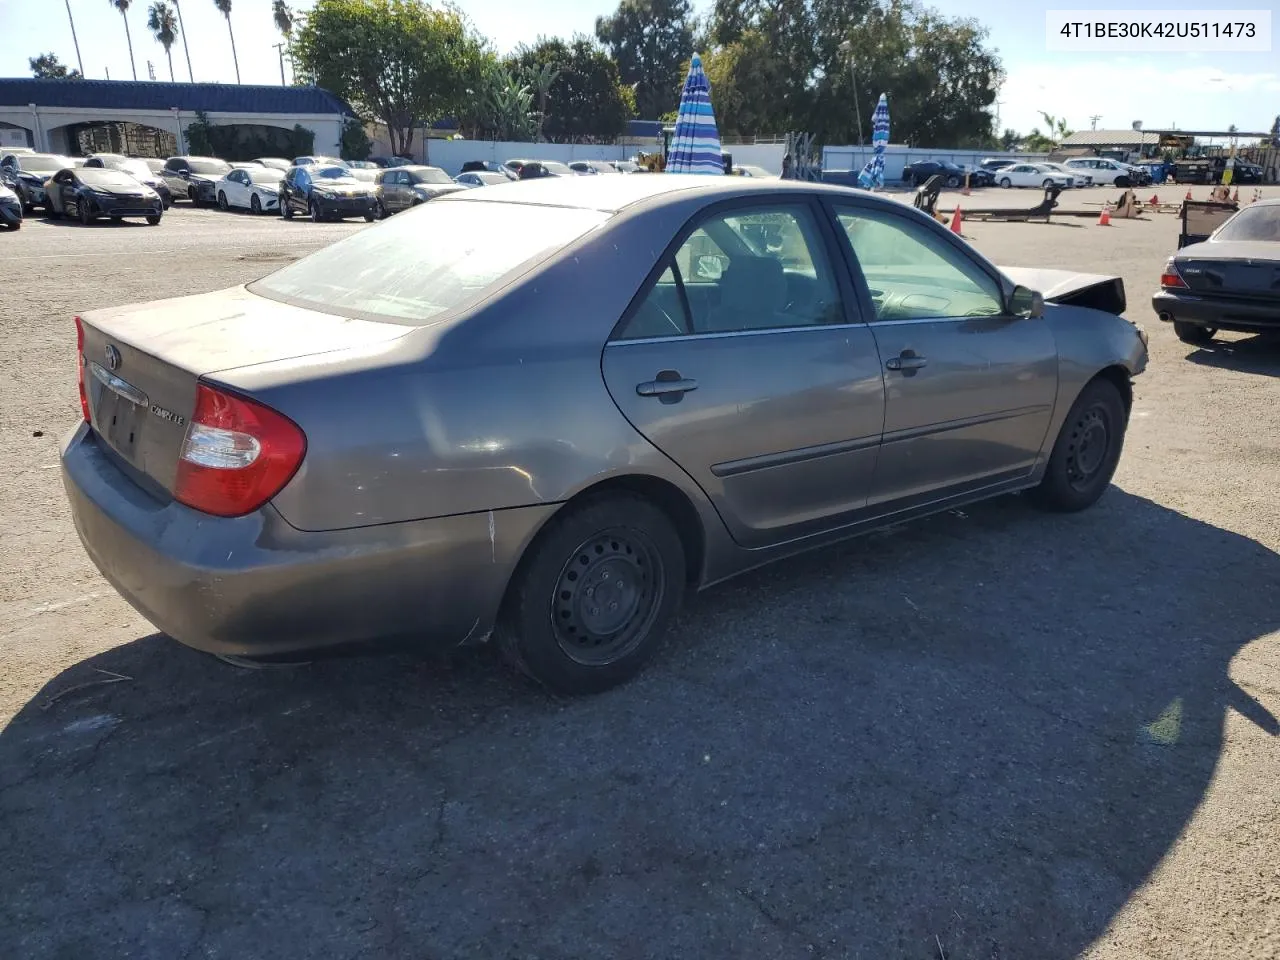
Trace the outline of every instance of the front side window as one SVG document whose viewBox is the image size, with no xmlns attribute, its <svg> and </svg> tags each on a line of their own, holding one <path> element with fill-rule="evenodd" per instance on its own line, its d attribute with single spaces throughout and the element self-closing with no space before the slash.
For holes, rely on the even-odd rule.
<svg viewBox="0 0 1280 960">
<path fill-rule="evenodd" d="M 996 281 L 963 253 L 927 227 L 885 211 L 837 207 L 837 218 L 849 241 L 871 293 L 878 320 L 987 317 L 1004 313 L 1002 293 Z"/>
<path fill-rule="evenodd" d="M 712 216 L 698 226 L 680 246 L 657 281 L 618 335 L 618 339 L 638 339 L 658 336 L 775 330 L 844 322 L 844 317 L 834 273 L 812 214 L 806 206 L 779 206 L 743 209 Z"/>
</svg>

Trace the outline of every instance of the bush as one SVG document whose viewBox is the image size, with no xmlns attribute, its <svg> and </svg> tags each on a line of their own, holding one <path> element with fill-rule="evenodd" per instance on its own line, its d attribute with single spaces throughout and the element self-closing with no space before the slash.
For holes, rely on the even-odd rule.
<svg viewBox="0 0 1280 960">
<path fill-rule="evenodd" d="M 372 153 L 374 146 L 365 129 L 363 122 L 356 118 L 350 116 L 345 122 L 342 129 L 340 143 L 340 155 L 342 159 L 350 161 L 366 161 Z"/>
</svg>

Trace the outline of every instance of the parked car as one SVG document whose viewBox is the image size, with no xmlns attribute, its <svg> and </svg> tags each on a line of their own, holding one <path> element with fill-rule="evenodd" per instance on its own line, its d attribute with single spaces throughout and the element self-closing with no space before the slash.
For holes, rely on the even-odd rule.
<svg viewBox="0 0 1280 960">
<path fill-rule="evenodd" d="M 443 169 L 430 166 L 409 166 L 380 171 L 377 175 L 376 197 L 379 216 L 386 217 L 440 196 L 467 189 L 452 180 Z"/>
<path fill-rule="evenodd" d="M 978 165 L 983 169 L 993 173 L 998 170 L 1015 164 L 1019 162 L 1018 160 L 1005 158 L 986 158 Z"/>
<path fill-rule="evenodd" d="M 215 203 L 216 198 L 215 184 L 232 169 L 227 162 L 217 158 L 194 156 L 174 156 L 166 161 L 161 175 L 175 199 L 187 199 L 195 206 Z"/>
<path fill-rule="evenodd" d="M 1134 169 L 1117 161 L 1101 157 L 1068 158 L 1062 165 L 1069 170 L 1076 171 L 1089 175 L 1095 184 L 1116 186 L 1122 189 L 1139 185 L 1140 178 Z"/>
<path fill-rule="evenodd" d="M 1051 161 L 1039 161 L 1035 165 L 1062 174 L 1070 179 L 1070 187 L 1079 188 L 1093 186 L 1093 180 L 1091 174 L 1086 170 L 1078 168 L 1069 168 L 1060 163 Z"/>
<path fill-rule="evenodd" d="M 165 168 L 166 161 L 162 158 L 138 158 L 145 164 L 150 172 L 154 175 L 162 175 Z"/>
<path fill-rule="evenodd" d="M 86 159 L 85 168 L 95 168 L 114 169 L 132 176 L 140 183 L 157 192 L 166 210 L 172 205 L 172 194 L 163 177 L 153 173 L 148 165 L 141 159 L 131 158 L 116 154 L 94 154 Z M 55 213 L 60 214 L 64 211 L 57 207 L 58 199 L 56 195 L 49 198 L 55 207 Z"/>
<path fill-rule="evenodd" d="M 461 168 L 461 173 L 480 172 L 495 172 L 503 175 L 510 180 L 519 179 L 516 171 L 494 161 L 483 161 L 475 160 L 465 162 Z"/>
<path fill-rule="evenodd" d="M 992 172 L 982 167 L 978 166 L 971 167 L 967 165 L 961 165 L 963 174 L 968 180 L 969 186 L 975 188 L 980 188 L 993 186 L 995 181 Z M 962 185 L 964 181 L 962 178 Z"/>
<path fill-rule="evenodd" d="M 123 171 L 87 166 L 80 168 L 68 168 L 57 172 L 48 183 L 48 192 L 58 194 L 58 207 L 64 217 L 77 218 L 85 225 L 105 216 L 118 223 L 125 218 L 142 217 L 152 226 L 160 224 L 164 208 L 160 194 Z"/>
<path fill-rule="evenodd" d="M 505 174 L 485 170 L 460 173 L 453 181 L 463 187 L 472 188 L 511 182 L 511 178 Z"/>
<path fill-rule="evenodd" d="M 615 161 L 611 164 L 617 172 L 629 174 L 649 172 L 646 169 L 634 161 L 630 160 L 622 160 L 620 161 Z"/>
<path fill-rule="evenodd" d="M 29 212 L 38 206 L 48 212 L 52 212 L 44 184 L 54 173 L 74 166 L 70 158 L 56 154 L 18 153 L 7 151 L 0 158 L 0 182 L 12 189 L 18 196 L 25 210 Z"/>
<path fill-rule="evenodd" d="M 519 179 L 531 179 L 549 176 L 575 176 L 574 172 L 565 164 L 557 161 L 548 161 L 513 159 L 505 162 L 504 166 L 516 174 Z"/>
<path fill-rule="evenodd" d="M 931 176 L 941 175 L 945 178 L 944 183 L 947 188 L 955 188 L 962 185 L 964 178 L 964 170 L 958 165 L 949 161 L 940 161 L 930 160 L 911 163 L 904 166 L 902 177 L 904 183 L 909 186 L 918 186 L 924 184 Z"/>
<path fill-rule="evenodd" d="M 363 216 L 366 221 L 373 221 L 377 214 L 376 184 L 358 179 L 344 166 L 307 165 L 294 167 L 287 173 L 280 187 L 280 210 L 283 217 L 289 219 L 299 213 L 308 215 L 315 221 Z"/>
<path fill-rule="evenodd" d="M 357 161 L 358 160 L 344 161 L 348 167 L 352 169 L 376 170 L 380 169 L 379 165 L 371 160 Z"/>
<path fill-rule="evenodd" d="M 24 217 L 23 205 L 17 193 L 7 186 L 0 184 L 0 224 L 9 230 L 17 230 L 21 228 Z"/>
<path fill-rule="evenodd" d="M 1046 188 L 1052 184 L 1056 184 L 1064 189 L 1072 185 L 1072 177 L 1040 164 L 1022 163 L 1003 168 L 994 173 L 996 182 L 1001 188 L 1024 187 Z"/>
<path fill-rule="evenodd" d="M 272 168 L 281 171 L 282 173 L 287 172 L 292 165 L 290 161 L 286 159 L 274 157 L 263 157 L 256 158 L 255 162 L 264 166 Z"/>
<path fill-rule="evenodd" d="M 316 165 L 332 167 L 337 166 L 345 168 L 349 167 L 346 161 L 336 158 L 321 156 L 302 156 L 294 159 L 293 166 L 311 166 Z"/>
<path fill-rule="evenodd" d="M 1261 167 L 1244 160 L 1237 158 L 1233 164 L 1232 177 L 1232 184 L 1254 184 L 1261 183 L 1263 178 L 1263 171 Z M 1212 178 L 1214 182 L 1220 183 L 1225 172 L 1227 158 L 1219 157 L 1212 159 Z"/>
<path fill-rule="evenodd" d="M 1086 509 L 1106 491 L 1123 449 L 1134 377 L 1146 367 L 1146 337 L 1124 317 L 1120 278 L 998 268 L 932 218 L 892 199 L 805 182 L 654 175 L 644 188 L 623 178 L 557 179 L 454 194 L 339 240 L 249 285 L 141 306 L 90 311 L 77 323 L 83 421 L 64 443 L 60 460 L 72 519 L 92 561 L 158 630 L 198 649 L 243 658 L 286 657 L 398 635 L 445 648 L 489 638 L 528 675 L 562 693 L 598 692 L 629 679 L 652 657 L 688 591 L 804 549 L 1017 489 L 1054 511 Z M 782 236 L 779 249 L 757 245 L 758 227 Z M 1049 285 L 1049 302 L 1026 285 Z"/>
<path fill-rule="evenodd" d="M 735 176 L 739 176 L 750 177 L 758 179 L 779 179 L 779 175 L 770 173 L 768 170 L 756 165 L 734 165 L 732 169 Z"/>
<path fill-rule="evenodd" d="M 414 158 L 397 155 L 390 157 L 375 156 L 368 159 L 379 168 L 386 168 L 400 166 L 411 165 L 415 163 Z"/>
<path fill-rule="evenodd" d="M 1152 305 L 1161 321 L 1171 323 L 1178 338 L 1188 344 L 1203 345 L 1211 341 L 1219 330 L 1253 333 L 1280 333 L 1280 295 L 1277 291 L 1277 280 L 1280 276 L 1280 199 L 1268 199 L 1244 206 L 1217 228 L 1205 241 L 1184 246 L 1165 263 L 1160 282 L 1160 291 L 1153 296 Z"/>
<path fill-rule="evenodd" d="M 609 162 L 595 160 L 577 160 L 567 164 L 570 170 L 579 175 L 596 175 L 605 174 L 612 175 L 618 172 Z"/>
<path fill-rule="evenodd" d="M 233 208 L 250 210 L 253 214 L 276 213 L 280 210 L 279 201 L 280 186 L 285 174 L 275 168 L 260 165 L 250 169 L 234 169 L 216 183 L 217 206 L 224 211 Z"/>
</svg>

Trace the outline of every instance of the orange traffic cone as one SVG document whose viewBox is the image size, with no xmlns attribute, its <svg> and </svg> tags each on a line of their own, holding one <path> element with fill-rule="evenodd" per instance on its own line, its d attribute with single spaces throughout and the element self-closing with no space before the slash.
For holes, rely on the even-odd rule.
<svg viewBox="0 0 1280 960">
<path fill-rule="evenodd" d="M 1157 193 L 1153 195 L 1150 201 L 1150 205 L 1154 207 L 1158 207 L 1160 203 Z"/>
<path fill-rule="evenodd" d="M 1110 207 L 1109 203 L 1104 205 L 1099 218 L 1098 223 L 1099 226 L 1111 226 Z"/>
<path fill-rule="evenodd" d="M 958 204 L 950 224 L 951 233 L 952 232 L 960 236 L 962 225 L 962 214 L 960 205 Z"/>
<path fill-rule="evenodd" d="M 1192 192 L 1190 188 L 1188 188 L 1186 195 L 1184 199 L 1188 201 L 1193 200 Z"/>
</svg>

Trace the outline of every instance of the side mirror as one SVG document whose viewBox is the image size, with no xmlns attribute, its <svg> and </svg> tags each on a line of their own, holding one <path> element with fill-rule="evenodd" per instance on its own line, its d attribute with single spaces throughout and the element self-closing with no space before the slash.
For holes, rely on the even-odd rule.
<svg viewBox="0 0 1280 960">
<path fill-rule="evenodd" d="M 1010 311 L 1013 315 L 1029 319 L 1042 317 L 1044 313 L 1044 300 L 1042 294 L 1022 286 L 1016 286 L 1010 297 L 1009 306 Z"/>
<path fill-rule="evenodd" d="M 723 276 L 723 265 L 719 256 L 713 255 L 700 255 L 697 259 L 695 274 L 701 279 L 712 281 L 718 281 Z"/>
</svg>

